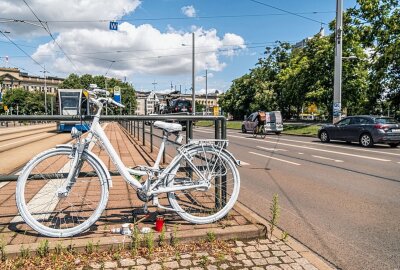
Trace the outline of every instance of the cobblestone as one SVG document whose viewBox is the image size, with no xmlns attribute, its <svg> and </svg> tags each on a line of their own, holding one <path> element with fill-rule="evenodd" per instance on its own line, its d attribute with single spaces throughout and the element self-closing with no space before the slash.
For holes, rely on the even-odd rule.
<svg viewBox="0 0 400 270">
<path fill-rule="evenodd" d="M 256 270 L 260 269 L 275 270 L 319 270 L 316 267 L 285 243 L 272 242 L 266 239 L 245 241 L 234 241 L 223 254 L 219 253 L 214 253 L 209 250 L 190 253 L 183 253 L 179 255 L 179 260 L 174 256 L 154 256 L 152 261 L 145 258 L 139 258 L 135 259 L 127 258 L 123 258 L 118 261 L 107 261 L 103 263 L 94 262 L 88 265 L 93 269 L 118 269 L 125 269 L 132 268 L 140 270 L 183 269 L 192 270 L 198 270 L 237 269 L 247 269 Z"/>
</svg>

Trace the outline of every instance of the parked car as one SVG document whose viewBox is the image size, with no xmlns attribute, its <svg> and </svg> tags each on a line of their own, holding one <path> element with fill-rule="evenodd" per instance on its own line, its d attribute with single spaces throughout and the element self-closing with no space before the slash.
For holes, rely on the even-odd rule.
<svg viewBox="0 0 400 270">
<path fill-rule="evenodd" d="M 322 126 L 318 132 L 318 136 L 322 142 L 326 143 L 332 140 L 341 140 L 349 143 L 355 141 L 360 143 L 364 147 L 371 147 L 376 143 L 382 143 L 389 144 L 390 147 L 397 147 L 400 142 L 400 123 L 396 120 L 394 118 L 378 116 L 371 116 L 362 115 L 358 116 L 353 116 L 347 117 L 334 124 L 331 124 Z"/>
<path fill-rule="evenodd" d="M 275 132 L 276 134 L 280 134 L 283 130 L 283 125 L 281 113 L 280 111 L 274 111 L 270 112 L 262 112 L 260 113 L 265 113 L 265 132 Z M 258 116 L 260 112 L 254 112 L 243 121 L 241 129 L 243 133 L 249 132 L 253 132 L 253 131 L 257 124 L 257 116 Z"/>
</svg>

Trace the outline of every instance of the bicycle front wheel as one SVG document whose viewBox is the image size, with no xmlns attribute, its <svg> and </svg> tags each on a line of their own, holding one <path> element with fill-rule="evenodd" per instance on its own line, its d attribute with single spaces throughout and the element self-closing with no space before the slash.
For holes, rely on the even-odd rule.
<svg viewBox="0 0 400 270">
<path fill-rule="evenodd" d="M 51 237 L 69 237 L 84 232 L 99 218 L 105 207 L 108 199 L 108 188 L 106 177 L 103 168 L 94 157 L 85 152 L 82 155 L 80 166 L 75 179 L 68 184 L 66 180 L 74 159 L 71 154 L 71 149 L 51 149 L 38 155 L 26 165 L 18 179 L 16 193 L 16 201 L 21 216 L 30 227 L 43 235 Z"/>
<path fill-rule="evenodd" d="M 263 140 L 264 138 L 265 140 L 266 134 L 265 126 L 261 126 L 260 129 L 260 136 Z"/>
<path fill-rule="evenodd" d="M 214 222 L 224 217 L 233 206 L 237 199 L 239 194 L 240 184 L 240 176 L 235 164 L 232 159 L 225 152 L 210 146 L 199 146 L 188 151 L 187 156 L 196 167 L 204 176 L 209 182 L 209 188 L 196 188 L 168 193 L 168 197 L 170 204 L 182 218 L 192 223 L 198 224 L 202 224 Z M 188 164 L 185 158 L 181 157 L 180 166 L 175 178 L 170 184 L 175 186 L 196 184 L 201 182 L 201 178 Z"/>
</svg>

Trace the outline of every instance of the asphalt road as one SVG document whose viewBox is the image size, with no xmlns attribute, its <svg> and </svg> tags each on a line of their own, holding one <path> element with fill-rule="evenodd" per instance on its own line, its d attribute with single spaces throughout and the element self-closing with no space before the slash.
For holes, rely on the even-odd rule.
<svg viewBox="0 0 400 270">
<path fill-rule="evenodd" d="M 265 217 L 270 217 L 269 209 L 273 195 L 278 193 L 281 210 L 279 226 L 293 237 L 297 239 L 338 268 L 347 269 L 400 269 L 400 148 L 393 149 L 383 145 L 368 149 L 363 148 L 354 143 L 350 145 L 339 142 L 328 144 L 321 144 L 317 138 L 269 135 L 264 139 L 254 139 L 251 134 L 244 134 L 228 129 L 229 149 L 244 165 L 240 168 L 241 178 L 241 191 L 239 200 L 259 214 Z M 198 138 L 210 138 L 214 136 L 214 129 L 195 128 L 194 136 Z"/>
</svg>

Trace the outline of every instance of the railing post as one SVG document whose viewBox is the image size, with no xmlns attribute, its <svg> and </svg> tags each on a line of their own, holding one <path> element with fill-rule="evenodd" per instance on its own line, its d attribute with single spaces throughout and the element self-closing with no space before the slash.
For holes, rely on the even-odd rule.
<svg viewBox="0 0 400 270">
<path fill-rule="evenodd" d="M 189 121 L 189 138 L 192 139 L 193 139 L 193 121 Z"/>
<path fill-rule="evenodd" d="M 189 127 L 190 123 L 189 120 L 186 120 L 186 143 L 188 143 L 190 139 L 189 136 L 190 138 L 190 134 Z"/>
<path fill-rule="evenodd" d="M 142 132 L 142 143 L 144 147 L 145 145 L 145 120 L 143 120 L 142 123 L 142 129 L 143 127 Z"/>
<path fill-rule="evenodd" d="M 140 133 L 140 124 L 138 120 L 137 123 L 137 139 L 138 141 L 140 139 L 140 135 L 139 137 Z"/>
<path fill-rule="evenodd" d="M 222 197 L 222 206 L 224 206 L 226 205 L 227 197 L 227 185 L 226 180 L 227 182 L 227 176 L 223 174 L 222 179 L 221 193 Z M 227 139 L 226 128 L 226 118 L 222 118 L 221 121 L 221 139 L 225 140 Z M 226 144 L 224 144 L 224 148 L 226 148 Z"/>
<path fill-rule="evenodd" d="M 150 125 L 150 148 L 152 154 L 153 151 L 153 123 L 151 120 Z"/>
<path fill-rule="evenodd" d="M 216 177 L 215 180 L 215 205 L 216 209 L 220 209 L 222 204 L 221 203 L 221 179 L 222 181 L 221 177 Z M 220 119 L 216 119 L 214 120 L 215 130 L 215 139 L 220 139 L 219 120 Z M 215 169 L 217 170 L 220 168 L 217 165 Z M 215 143 L 218 144 L 218 142 Z"/>
</svg>

